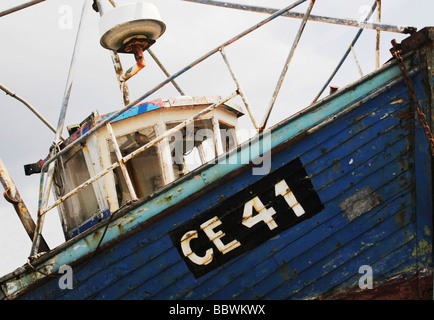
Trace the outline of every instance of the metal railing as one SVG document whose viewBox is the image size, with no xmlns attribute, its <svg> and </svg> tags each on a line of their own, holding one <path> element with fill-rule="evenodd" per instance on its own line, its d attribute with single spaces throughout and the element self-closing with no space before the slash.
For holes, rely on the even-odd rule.
<svg viewBox="0 0 434 320">
<path fill-rule="evenodd" d="M 271 14 L 260 22 L 220 45 L 194 61 L 171 76 L 165 71 L 167 78 L 131 103 L 124 95 L 125 106 L 98 123 L 90 130 L 79 137 L 61 150 L 57 150 L 58 139 L 63 125 L 63 121 L 70 90 L 71 83 L 69 76 L 66 90 L 62 109 L 55 141 L 55 145 L 52 149 L 50 156 L 41 169 L 41 174 L 39 188 L 38 216 L 30 257 L 35 256 L 38 252 L 44 221 L 44 217 L 46 213 L 86 187 L 115 169 L 120 167 L 124 176 L 132 199 L 138 200 L 126 168 L 125 163 L 144 151 L 160 142 L 199 118 L 235 97 L 240 96 L 254 126 L 258 133 L 263 131 L 266 126 L 267 121 L 293 56 L 306 24 L 309 19 L 315 0 L 309 0 L 310 3 L 305 13 L 283 69 L 261 125 L 256 121 L 246 97 L 230 64 L 224 50 L 228 46 L 278 17 L 287 14 L 290 10 L 307 1 L 308 0 L 299 0 L 286 7 Z M 110 124 L 113 120 L 139 103 L 169 83 L 176 85 L 174 80 L 178 77 L 213 55 L 219 51 L 236 85 L 236 90 L 225 98 L 213 104 L 171 129 L 127 155 L 122 156 Z M 57 160 L 104 126 L 107 130 L 118 160 L 71 191 L 60 197 L 52 204 L 48 206 L 49 194 L 53 181 L 54 164 Z M 119 63 L 119 59 L 112 55 L 113 61 L 118 78 L 122 69 Z M 79 26 L 76 47 L 79 40 L 81 31 Z M 155 57 L 154 59 L 164 72 L 164 68 Z M 75 59 L 75 53 L 71 63 L 72 70 Z M 393 32 L 406 32 L 395 28 Z M 368 26 L 372 29 L 372 23 Z M 373 11 L 378 0 L 376 0 Z M 177 87 L 178 91 L 183 92 Z"/>
<path fill-rule="evenodd" d="M 48 161 L 46 161 L 41 169 L 39 200 L 38 203 L 38 217 L 30 257 L 35 256 L 38 252 L 39 243 L 44 221 L 44 217 L 47 212 L 92 183 L 118 167 L 123 168 L 125 162 L 151 147 L 205 114 L 210 112 L 220 105 L 239 95 L 246 101 L 246 99 L 224 53 L 224 48 L 240 39 L 286 12 L 307 1 L 308 0 L 299 0 L 269 16 L 265 19 L 205 54 L 171 76 L 135 100 L 97 124 L 90 130 L 58 152 L 52 152 Z M 229 96 L 210 106 L 198 113 L 146 144 L 126 156 L 121 157 L 120 152 L 116 143 L 113 144 L 117 155 L 117 161 L 80 185 L 65 195 L 61 196 L 51 205 L 47 207 L 47 204 L 53 180 L 54 163 L 58 159 L 98 130 L 104 126 L 107 126 L 112 142 L 116 140 L 112 134 L 109 123 L 117 117 L 130 109 L 184 73 L 216 53 L 220 52 L 232 75 L 237 86 L 237 90 Z M 128 188 L 133 199 L 137 199 L 128 174 L 127 170 L 122 170 L 129 186 Z M 255 126 L 259 130 L 250 109 L 247 103 L 246 107 Z M 308 10 L 309 14 L 315 0 L 310 0 L 311 4 Z M 45 173 L 48 167 L 48 178 L 45 183 Z"/>
</svg>

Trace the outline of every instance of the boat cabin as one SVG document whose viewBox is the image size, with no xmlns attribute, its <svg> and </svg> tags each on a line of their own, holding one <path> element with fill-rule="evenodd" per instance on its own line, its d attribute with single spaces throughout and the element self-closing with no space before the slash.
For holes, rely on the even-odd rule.
<svg viewBox="0 0 434 320">
<path fill-rule="evenodd" d="M 115 169 L 107 173 L 61 203 L 58 207 L 66 240 L 70 239 L 99 222 L 132 201 L 149 196 L 155 192 L 203 164 L 213 160 L 238 145 L 236 133 L 237 119 L 243 114 L 238 107 L 225 103 L 155 144 L 150 142 L 164 135 L 166 131 L 173 128 L 202 110 L 219 101 L 221 97 L 192 97 L 182 96 L 177 98 L 165 100 L 157 100 L 140 104 L 119 115 L 107 125 L 100 128 L 86 138 L 83 143 L 77 145 L 60 157 L 55 168 L 53 184 L 56 199 L 60 199 L 77 187 L 115 164 L 119 163 Z M 80 124 L 67 127 L 70 135 L 63 144 L 63 148 L 84 134 L 113 113 L 100 115 L 95 111 Z M 131 158 L 133 152 L 138 154 Z"/>
</svg>

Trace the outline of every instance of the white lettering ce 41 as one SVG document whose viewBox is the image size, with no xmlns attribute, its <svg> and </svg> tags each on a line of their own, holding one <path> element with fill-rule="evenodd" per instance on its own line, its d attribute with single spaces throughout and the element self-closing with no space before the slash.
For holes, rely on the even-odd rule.
<svg viewBox="0 0 434 320">
<path fill-rule="evenodd" d="M 244 204 L 242 221 L 242 225 L 250 228 L 263 221 L 271 231 L 278 226 L 272 216 L 277 213 L 272 207 L 266 208 L 258 196 L 256 196 Z M 214 217 L 200 225 L 200 227 L 221 253 L 225 254 L 242 245 L 239 241 L 235 239 L 226 244 L 221 239 L 226 235 L 221 230 L 215 231 L 222 223 L 218 217 Z M 213 249 L 209 248 L 202 257 L 193 252 L 190 245 L 190 241 L 198 237 L 198 232 L 195 230 L 190 230 L 183 235 L 181 239 L 181 248 L 184 256 L 189 258 L 194 263 L 198 265 L 206 265 L 212 262 L 213 258 Z M 275 196 L 282 196 L 298 217 L 302 216 L 306 212 L 296 199 L 293 193 L 288 186 L 285 180 L 282 180 L 275 185 Z M 253 208 L 256 210 L 257 214 L 253 215 Z"/>
</svg>

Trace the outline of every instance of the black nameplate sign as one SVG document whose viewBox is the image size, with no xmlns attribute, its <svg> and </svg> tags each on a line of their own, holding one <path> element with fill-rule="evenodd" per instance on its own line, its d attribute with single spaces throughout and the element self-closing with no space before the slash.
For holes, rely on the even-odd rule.
<svg viewBox="0 0 434 320">
<path fill-rule="evenodd" d="M 221 203 L 207 210 L 173 230 L 170 235 L 172 241 L 191 272 L 198 278 L 236 257 L 250 250 L 283 231 L 320 212 L 324 207 L 312 185 L 299 158 L 292 161 L 275 171 L 265 176 L 241 191 L 229 197 Z"/>
</svg>

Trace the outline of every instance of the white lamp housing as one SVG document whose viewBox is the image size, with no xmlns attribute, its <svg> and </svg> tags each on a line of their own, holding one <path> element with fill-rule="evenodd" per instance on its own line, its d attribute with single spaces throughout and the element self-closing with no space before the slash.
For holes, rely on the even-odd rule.
<svg viewBox="0 0 434 320">
<path fill-rule="evenodd" d="M 99 22 L 99 26 L 101 34 L 100 44 L 105 48 L 119 52 L 123 52 L 123 46 L 132 39 L 148 39 L 150 43 L 149 46 L 153 43 L 165 32 L 166 24 L 162 21 L 158 10 L 153 4 L 141 2 L 136 3 L 131 3 L 119 6 L 104 13 Z"/>
</svg>

